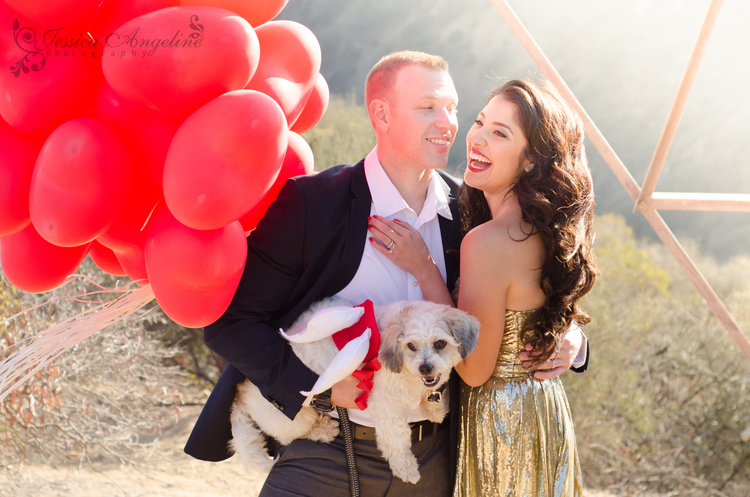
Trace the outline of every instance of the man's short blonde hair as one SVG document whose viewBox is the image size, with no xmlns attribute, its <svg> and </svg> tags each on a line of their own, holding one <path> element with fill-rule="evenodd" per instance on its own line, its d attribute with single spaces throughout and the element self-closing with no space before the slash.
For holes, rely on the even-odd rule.
<svg viewBox="0 0 750 497">
<path fill-rule="evenodd" d="M 387 55 L 381 58 L 373 67 L 370 71 L 367 77 L 365 87 L 365 103 L 368 108 L 372 99 L 387 99 L 389 92 L 394 86 L 396 77 L 400 69 L 409 65 L 416 65 L 435 70 L 448 72 L 448 64 L 442 57 L 421 52 L 415 51 L 399 51 Z"/>
</svg>

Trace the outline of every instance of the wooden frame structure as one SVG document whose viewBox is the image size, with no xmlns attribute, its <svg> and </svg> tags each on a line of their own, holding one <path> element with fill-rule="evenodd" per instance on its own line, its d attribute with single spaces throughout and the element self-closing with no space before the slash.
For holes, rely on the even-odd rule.
<svg viewBox="0 0 750 497">
<path fill-rule="evenodd" d="M 632 199 L 636 209 L 641 212 L 673 255 L 745 357 L 750 363 L 750 341 L 740 328 L 722 302 L 659 214 L 657 210 L 750 211 L 750 194 L 663 193 L 654 191 L 676 132 L 709 40 L 724 0 L 712 0 L 697 41 L 647 172 L 643 185 L 639 186 L 620 159 L 515 13 L 506 0 L 490 0 L 544 75 L 557 89 L 573 110 L 577 112 L 583 121 L 586 134 Z"/>
</svg>

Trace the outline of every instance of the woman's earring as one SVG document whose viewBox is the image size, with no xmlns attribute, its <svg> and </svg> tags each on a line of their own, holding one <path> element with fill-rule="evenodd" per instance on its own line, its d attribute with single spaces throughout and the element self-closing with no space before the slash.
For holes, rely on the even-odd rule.
<svg viewBox="0 0 750 497">
<path fill-rule="evenodd" d="M 532 163 L 530 163 L 526 165 L 524 169 L 526 173 L 528 173 L 532 171 L 534 167 L 534 164 Z"/>
</svg>

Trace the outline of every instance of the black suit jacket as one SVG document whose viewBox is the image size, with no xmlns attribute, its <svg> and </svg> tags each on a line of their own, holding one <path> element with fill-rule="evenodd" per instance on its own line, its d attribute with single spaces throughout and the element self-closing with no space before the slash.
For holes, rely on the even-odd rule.
<svg viewBox="0 0 750 497">
<path fill-rule="evenodd" d="M 236 384 L 248 377 L 268 400 L 290 418 L 294 418 L 305 398 L 298 392 L 311 390 L 317 378 L 293 353 L 290 346 L 278 333 L 279 328 L 291 325 L 313 302 L 336 294 L 348 285 L 358 269 L 367 239 L 368 218 L 371 207 L 371 197 L 364 170 L 364 160 L 354 165 L 337 166 L 315 175 L 295 178 L 287 182 L 275 202 L 248 239 L 247 264 L 235 295 L 226 313 L 215 323 L 205 328 L 204 339 L 207 346 L 229 362 L 208 400 L 185 447 L 185 452 L 201 460 L 220 461 L 229 457 L 227 442 L 232 438 L 229 415 Z M 457 181 L 438 170 L 446 184 L 453 221 L 439 217 L 449 290 L 458 276 L 461 235 L 456 197 Z M 455 372 L 451 379 L 452 460 L 455 461 L 458 406 L 458 381 Z"/>
</svg>

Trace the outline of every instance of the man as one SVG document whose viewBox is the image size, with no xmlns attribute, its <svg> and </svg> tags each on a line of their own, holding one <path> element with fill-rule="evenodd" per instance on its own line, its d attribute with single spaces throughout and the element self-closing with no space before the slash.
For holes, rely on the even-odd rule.
<svg viewBox="0 0 750 497">
<path fill-rule="evenodd" d="M 205 343 L 231 364 L 223 373 L 203 411 L 184 450 L 199 459 L 215 461 L 229 457 L 226 443 L 231 437 L 229 414 L 236 384 L 248 377 L 271 403 L 292 419 L 305 401 L 299 391 L 309 391 L 318 378 L 298 360 L 276 330 L 289 325 L 313 302 L 334 295 L 358 304 L 369 298 L 378 306 L 396 300 L 419 300 L 423 295 L 415 278 L 394 265 L 368 241 L 368 216 L 375 215 L 407 222 L 420 232 L 450 290 L 457 279 L 461 234 L 455 195 L 457 182 L 442 172 L 457 131 L 456 106 L 459 99 L 443 58 L 416 52 L 398 52 L 382 58 L 368 74 L 365 98 L 378 145 L 364 160 L 356 164 L 331 168 L 317 175 L 290 180 L 249 239 L 247 266 L 232 303 L 223 317 L 205 330 Z M 449 495 L 452 490 L 456 443 L 458 385 L 455 373 L 448 388 L 451 401 L 450 420 L 439 425 L 423 424 L 414 428 L 413 450 L 419 462 L 422 478 L 415 486 L 394 478 L 377 448 L 371 431 L 355 429 L 354 447 L 362 489 L 366 495 Z M 268 477 L 260 496 L 319 495 L 349 495 L 349 480 L 341 436 L 328 445 L 299 439 L 281 450 L 280 459 Z M 330 395 L 331 404 L 348 408 L 352 422 L 372 427 L 367 411 L 357 411 L 354 400 L 361 392 L 354 377 L 335 384 Z M 558 356 L 553 376 L 568 368 L 580 345 L 580 334 L 574 333 Z"/>
</svg>

